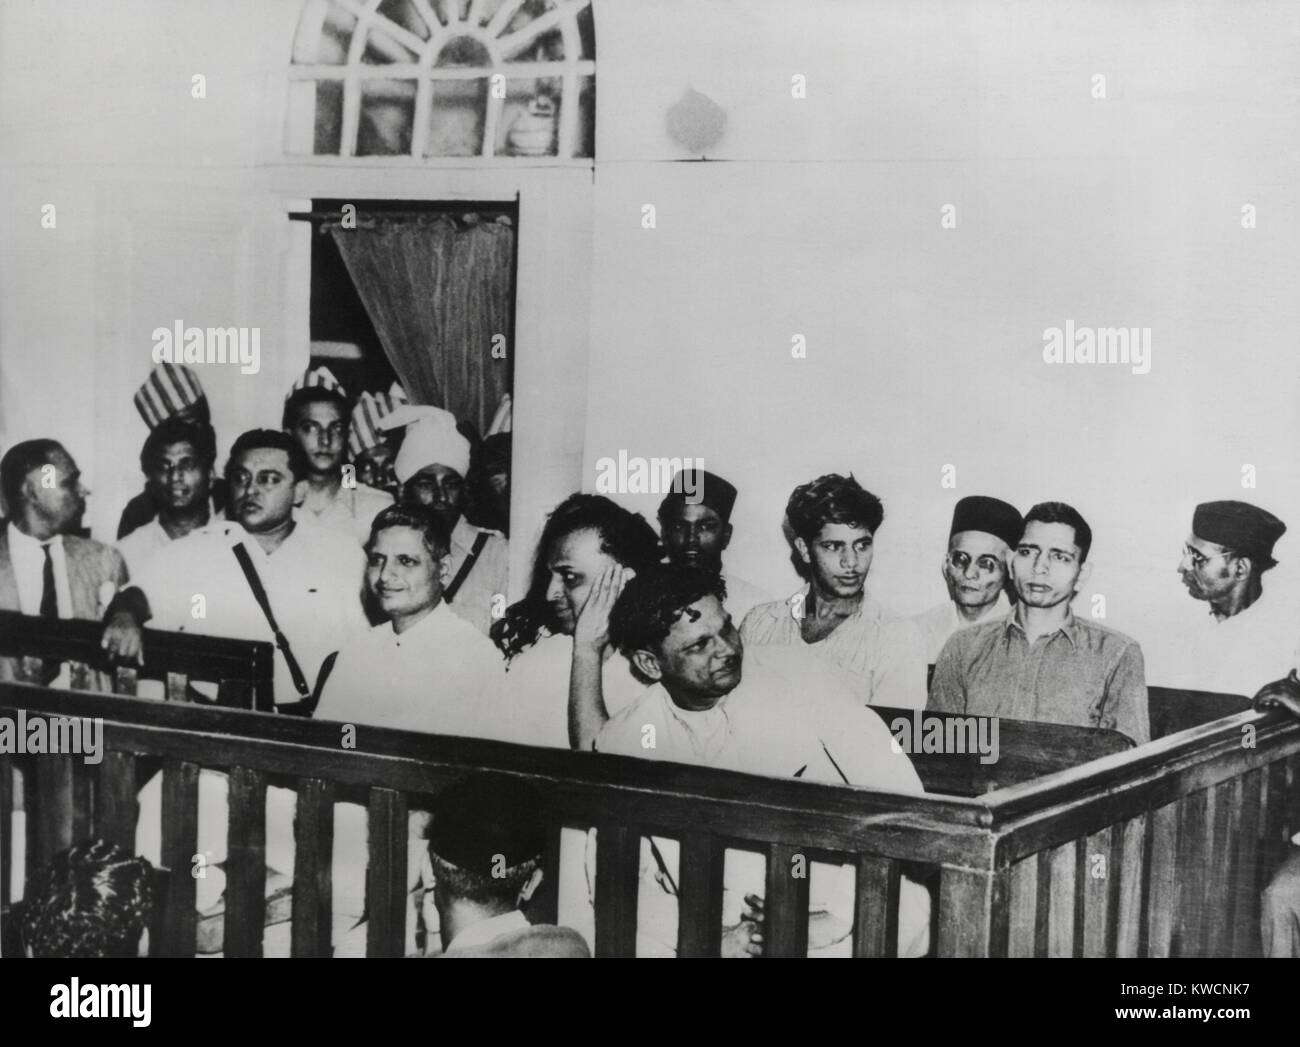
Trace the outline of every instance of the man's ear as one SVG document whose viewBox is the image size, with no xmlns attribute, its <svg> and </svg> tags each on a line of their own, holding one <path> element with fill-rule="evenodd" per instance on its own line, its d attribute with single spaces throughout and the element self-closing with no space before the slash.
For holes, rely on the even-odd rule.
<svg viewBox="0 0 1300 1047">
<path fill-rule="evenodd" d="M 796 550 L 804 563 L 811 564 L 811 558 L 809 548 L 806 542 L 803 538 L 796 536 L 794 540 L 794 545 Z"/>
<path fill-rule="evenodd" d="M 450 565 L 450 554 L 445 552 L 440 559 L 438 573 L 440 585 L 444 589 L 449 582 L 451 576 Z"/>
<path fill-rule="evenodd" d="M 1253 562 L 1249 556 L 1237 556 L 1234 561 L 1234 577 L 1238 578 L 1247 577 L 1253 568 Z"/>
<path fill-rule="evenodd" d="M 728 523 L 724 525 L 721 535 L 720 550 L 724 551 L 729 545 L 733 532 L 732 524 Z"/>
<path fill-rule="evenodd" d="M 294 488 L 293 503 L 295 507 L 300 507 L 305 501 L 308 490 L 308 483 L 305 479 L 295 481 Z"/>
<path fill-rule="evenodd" d="M 520 891 L 518 899 L 519 903 L 527 902 L 532 896 L 540 885 L 544 877 L 544 871 L 539 867 L 533 871 L 529 878 Z"/>
<path fill-rule="evenodd" d="M 1076 588 L 1082 587 L 1087 581 L 1091 575 L 1093 566 L 1091 561 L 1086 561 L 1081 567 L 1079 574 L 1076 580 Z"/>
<path fill-rule="evenodd" d="M 634 650 L 631 655 L 630 659 L 632 663 L 646 678 L 656 682 L 662 678 L 663 673 L 657 657 L 648 650 Z"/>
</svg>

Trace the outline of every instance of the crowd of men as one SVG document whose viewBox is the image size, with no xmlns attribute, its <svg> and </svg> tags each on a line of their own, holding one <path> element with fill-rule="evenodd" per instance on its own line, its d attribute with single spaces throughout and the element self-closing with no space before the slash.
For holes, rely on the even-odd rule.
<svg viewBox="0 0 1300 1047">
<path fill-rule="evenodd" d="M 52 439 L 14 444 L 0 462 L 6 521 L 0 532 L 0 608 L 46 617 L 99 619 L 108 655 L 127 662 L 147 659 L 143 627 L 275 642 L 274 699 L 281 710 L 347 723 L 621 754 L 776 776 L 922 792 L 919 776 L 869 706 L 920 708 L 1116 730 L 1140 744 L 1150 739 L 1146 683 L 1252 696 L 1270 678 L 1259 700 L 1300 710 L 1299 619 L 1265 583 L 1286 524 L 1263 508 L 1237 500 L 1198 505 L 1177 567 L 1190 596 L 1209 609 L 1143 643 L 1073 611 L 1072 601 L 1091 569 L 1092 528 L 1070 504 L 1046 500 L 1023 512 L 999 498 L 975 494 L 957 500 L 940 568 L 949 599 L 914 619 L 891 614 L 867 588 L 885 506 L 851 475 L 825 474 L 795 488 L 784 509 L 792 560 L 805 584 L 786 599 L 772 599 L 726 567 L 737 488 L 711 472 L 679 477 L 658 509 L 657 527 L 602 495 L 571 494 L 545 520 L 524 598 L 507 607 L 509 434 L 480 439 L 444 408 L 409 404 L 399 388 L 352 399 L 325 368 L 310 369 L 287 393 L 280 429 L 254 429 L 236 437 L 221 477 L 206 399 L 195 375 L 180 365 L 159 364 L 135 397 L 150 430 L 139 459 L 146 486 L 125 505 L 115 546 L 81 536 L 86 491 L 70 452 Z M 586 955 L 571 933 L 528 934 L 518 907 L 537 886 L 532 842 L 505 891 L 478 881 L 488 822 L 461 819 L 454 833 L 436 817 L 411 828 L 445 844 L 421 849 L 412 874 L 438 903 L 426 916 L 448 954 Z M 643 846 L 639 953 L 649 955 L 676 949 L 675 842 L 654 837 Z M 733 854 L 726 863 L 723 952 L 737 956 L 762 954 L 762 869 Z M 843 868 L 813 865 L 809 950 L 830 954 L 847 947 L 853 916 L 852 880 Z M 1294 853 L 1265 895 L 1264 946 L 1276 955 L 1300 955 L 1300 852 Z M 907 878 L 899 895 L 898 953 L 921 956 L 929 947 L 929 894 Z M 69 664 L 0 659 L 0 676 L 57 686 L 96 686 Z M 364 867 L 336 876 L 336 910 L 359 919 L 364 911 Z M 291 803 L 279 823 L 272 801 L 267 865 L 292 868 L 274 840 L 292 842 Z M 206 771 L 200 792 L 223 799 L 221 776 Z M 654 726 L 655 747 L 642 746 L 646 725 Z M 224 828 L 210 843 L 224 852 Z"/>
</svg>

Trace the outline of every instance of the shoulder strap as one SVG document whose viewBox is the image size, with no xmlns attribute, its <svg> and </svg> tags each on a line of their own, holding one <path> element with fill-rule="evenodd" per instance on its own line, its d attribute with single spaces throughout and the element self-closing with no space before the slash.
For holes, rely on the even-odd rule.
<svg viewBox="0 0 1300 1047">
<path fill-rule="evenodd" d="M 490 533 L 486 531 L 480 531 L 477 535 L 470 551 L 466 557 L 456 575 L 443 592 L 443 598 L 446 602 L 451 603 L 491 537 Z"/>
<path fill-rule="evenodd" d="M 302 698 L 310 698 L 312 693 L 307 684 L 305 676 L 291 649 L 287 638 L 280 629 L 273 614 L 267 595 L 246 547 L 241 541 L 233 546 L 233 552 L 241 567 L 250 588 L 274 635 L 276 645 L 283 654 L 295 687 Z"/>
</svg>

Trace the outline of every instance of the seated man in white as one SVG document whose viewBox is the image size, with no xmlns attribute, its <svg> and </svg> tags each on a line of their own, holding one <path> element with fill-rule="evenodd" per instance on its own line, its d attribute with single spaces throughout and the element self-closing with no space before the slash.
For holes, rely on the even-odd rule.
<svg viewBox="0 0 1300 1047">
<path fill-rule="evenodd" d="M 635 704 L 612 718 L 597 737 L 598 751 L 771 776 L 853 785 L 897 793 L 920 793 L 924 789 L 908 757 L 897 750 L 881 717 L 861 705 L 844 673 L 793 646 L 746 648 L 725 609 L 718 576 L 693 568 L 665 566 L 641 574 L 624 588 L 611 616 L 611 640 L 653 684 Z M 661 875 L 677 864 L 676 843 L 658 838 L 643 844 L 638 930 L 638 955 L 672 953 L 677 935 L 676 874 Z M 851 948 L 854 900 L 852 869 L 813 863 L 810 879 L 809 955 L 847 955 Z M 746 914 L 745 898 L 765 893 L 765 862 L 753 852 L 728 852 L 724 877 L 723 955 L 761 955 L 762 921 Z M 898 951 L 903 956 L 923 955 L 929 947 L 929 896 L 924 888 L 904 877 L 900 894 Z"/>
</svg>

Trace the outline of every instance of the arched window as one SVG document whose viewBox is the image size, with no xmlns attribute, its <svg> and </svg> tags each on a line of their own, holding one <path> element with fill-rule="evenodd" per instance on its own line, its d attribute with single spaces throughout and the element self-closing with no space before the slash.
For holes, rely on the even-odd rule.
<svg viewBox="0 0 1300 1047">
<path fill-rule="evenodd" d="M 547 157 L 571 161 L 594 156 L 595 41 L 590 0 L 308 0 L 296 34 L 291 69 L 288 152 L 345 157 L 405 156 L 417 159 Z"/>
</svg>

